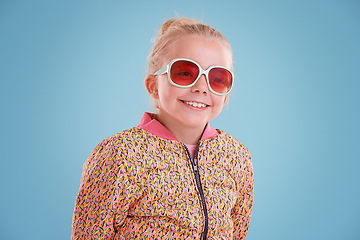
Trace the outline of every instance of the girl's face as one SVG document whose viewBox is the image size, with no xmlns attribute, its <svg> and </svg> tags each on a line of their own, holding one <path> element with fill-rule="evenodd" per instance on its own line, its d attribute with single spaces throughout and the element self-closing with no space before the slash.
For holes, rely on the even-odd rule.
<svg viewBox="0 0 360 240">
<path fill-rule="evenodd" d="M 171 131 L 173 127 L 180 129 L 203 129 L 206 123 L 217 117 L 220 113 L 226 101 L 227 97 L 213 94 L 208 88 L 205 76 L 203 74 L 196 84 L 189 88 L 180 88 L 172 85 L 168 80 L 167 74 L 157 75 L 157 96 L 156 96 L 158 107 L 158 120 L 166 126 Z M 218 65 L 231 69 L 232 65 L 232 58 L 229 51 L 220 41 L 215 39 L 191 36 L 177 41 L 172 47 L 167 59 L 163 62 L 162 66 L 166 65 L 172 60 L 176 58 L 183 58 L 190 59 L 198 63 L 205 70 L 211 66 Z"/>
</svg>

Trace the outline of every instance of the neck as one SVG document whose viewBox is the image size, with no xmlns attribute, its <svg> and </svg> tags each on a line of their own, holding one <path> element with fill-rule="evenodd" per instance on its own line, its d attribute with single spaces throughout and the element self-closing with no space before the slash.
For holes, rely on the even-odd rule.
<svg viewBox="0 0 360 240">
<path fill-rule="evenodd" d="M 199 141 L 202 135 L 204 129 L 198 129 L 200 130 L 195 129 L 191 130 L 192 129 L 182 129 L 178 131 L 175 129 L 176 130 L 169 129 L 179 141 L 185 144 L 190 145 L 196 145 Z M 166 125 L 165 127 L 167 127 Z"/>
<path fill-rule="evenodd" d="M 202 135 L 205 128 L 206 124 L 204 126 L 194 127 L 175 124 L 174 123 L 173 125 L 171 121 L 167 121 L 163 119 L 159 118 L 159 115 L 157 119 L 163 126 L 164 126 L 181 142 L 188 145 L 196 145 L 199 141 Z"/>
</svg>

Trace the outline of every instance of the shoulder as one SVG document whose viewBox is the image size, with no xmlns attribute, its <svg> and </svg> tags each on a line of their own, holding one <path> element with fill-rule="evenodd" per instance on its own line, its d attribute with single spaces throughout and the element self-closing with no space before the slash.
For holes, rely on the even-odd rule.
<svg viewBox="0 0 360 240">
<path fill-rule="evenodd" d="M 118 164 L 119 159 L 122 158 L 125 160 L 127 156 L 140 151 L 146 151 L 149 146 L 155 142 L 157 143 L 163 141 L 158 137 L 150 133 L 143 129 L 138 127 L 134 127 L 129 129 L 122 131 L 102 140 L 95 148 L 92 152 L 89 157 L 92 158 L 96 155 L 101 155 L 105 157 L 112 157 L 117 160 Z"/>
<path fill-rule="evenodd" d="M 214 139 L 221 151 L 220 155 L 224 156 L 224 164 L 225 166 L 227 161 L 229 164 L 228 172 L 232 173 L 233 176 L 239 181 L 243 181 L 243 177 L 247 178 L 251 178 L 253 174 L 253 168 L 251 155 L 249 149 L 242 144 L 239 140 L 227 133 L 221 130 L 217 129 L 218 134 Z"/>
<path fill-rule="evenodd" d="M 122 148 L 127 146 L 131 142 L 136 142 L 137 139 L 141 138 L 142 130 L 136 127 L 131 128 L 115 134 L 102 140 L 93 150 L 89 156 L 86 164 L 92 162 L 93 164 L 96 162 L 104 162 L 104 160 L 108 161 L 109 160 L 114 161 L 117 159 Z"/>
<path fill-rule="evenodd" d="M 104 147 L 112 148 L 115 150 L 120 148 L 124 145 L 123 144 L 131 142 L 135 142 L 144 137 L 144 131 L 140 128 L 136 127 L 132 127 L 134 128 L 127 129 L 106 138 L 99 143 L 94 150 L 99 150 Z"/>
<path fill-rule="evenodd" d="M 215 139 L 222 148 L 227 151 L 233 151 L 238 154 L 245 155 L 250 155 L 250 152 L 248 148 L 242 144 L 239 140 L 227 133 L 222 130 L 218 129 L 216 129 L 218 133 Z"/>
<path fill-rule="evenodd" d="M 101 141 L 92 151 L 86 160 L 83 167 L 83 178 L 87 178 L 85 177 L 92 174 L 106 173 L 104 172 L 116 171 L 116 170 L 126 158 L 125 154 L 126 155 L 133 144 L 134 143 L 138 142 L 138 139 L 143 139 L 144 131 L 137 127 L 134 127 L 115 134 Z"/>
<path fill-rule="evenodd" d="M 250 171 L 252 171 L 252 160 L 250 152 L 250 150 L 234 137 L 227 133 L 221 130 L 217 129 L 218 133 L 216 137 L 218 142 L 218 147 L 220 148 L 223 155 L 230 162 L 232 167 L 235 169 L 240 169 Z"/>
</svg>

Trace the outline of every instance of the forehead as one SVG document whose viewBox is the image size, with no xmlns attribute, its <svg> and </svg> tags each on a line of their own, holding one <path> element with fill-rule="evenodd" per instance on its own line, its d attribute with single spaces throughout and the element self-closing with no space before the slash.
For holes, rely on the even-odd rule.
<svg viewBox="0 0 360 240">
<path fill-rule="evenodd" d="M 231 50 L 227 47 L 223 41 L 214 38 L 206 37 L 190 36 L 188 37 L 182 38 L 174 42 L 170 47 L 167 56 L 167 63 L 176 58 L 185 58 L 193 60 L 199 63 L 204 70 L 211 66 L 216 65 L 224 66 L 228 68 L 232 69 L 232 55 Z"/>
</svg>

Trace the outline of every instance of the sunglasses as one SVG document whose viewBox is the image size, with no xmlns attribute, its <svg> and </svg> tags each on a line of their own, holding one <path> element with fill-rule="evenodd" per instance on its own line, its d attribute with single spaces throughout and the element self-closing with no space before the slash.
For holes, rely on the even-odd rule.
<svg viewBox="0 0 360 240">
<path fill-rule="evenodd" d="M 203 70 L 200 65 L 196 62 L 188 59 L 178 58 L 179 59 L 174 59 L 167 65 L 155 72 L 154 75 L 161 75 L 167 73 L 169 82 L 176 87 L 185 88 L 191 87 L 195 85 L 199 79 L 202 74 L 204 74 L 206 78 L 208 87 L 211 92 L 217 95 L 227 95 L 231 90 L 233 85 L 234 77 L 232 71 L 227 68 L 220 66 L 210 66 L 207 70 Z"/>
</svg>

